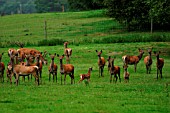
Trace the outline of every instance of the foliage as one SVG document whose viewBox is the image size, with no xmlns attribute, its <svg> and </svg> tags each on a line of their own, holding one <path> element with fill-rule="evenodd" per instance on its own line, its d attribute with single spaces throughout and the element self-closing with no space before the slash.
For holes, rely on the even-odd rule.
<svg viewBox="0 0 170 113">
<path fill-rule="evenodd" d="M 32 13 L 36 12 L 35 6 L 34 3 L 35 0 L 1 0 L 0 3 L 0 11 L 1 15 L 10 14 L 25 13 L 23 14 L 28 13 Z"/>
<path fill-rule="evenodd" d="M 67 0 L 35 0 L 35 1 L 37 12 L 42 13 L 47 12 L 51 12 L 62 11 L 62 6 L 63 4 L 66 8 L 67 6 Z"/>
<path fill-rule="evenodd" d="M 138 30 L 136 29 L 142 30 L 146 30 L 150 29 L 151 19 L 153 19 L 154 30 L 155 29 L 165 29 L 170 30 L 170 26 L 169 28 L 170 22 L 170 1 L 168 0 L 155 0 L 157 1 L 151 0 L 130 0 L 132 1 L 126 0 L 105 0 L 105 4 L 107 8 L 107 15 L 117 20 L 121 23 L 127 26 L 128 30 Z"/>
<path fill-rule="evenodd" d="M 42 40 L 38 42 L 38 46 L 50 46 L 63 45 L 64 41 L 65 42 L 63 39 L 47 39 L 49 40 L 43 39 L 45 40 Z"/>
<path fill-rule="evenodd" d="M 70 10 L 80 11 L 84 10 L 88 10 L 101 9 L 104 7 L 103 2 L 105 0 L 68 0 Z"/>
</svg>

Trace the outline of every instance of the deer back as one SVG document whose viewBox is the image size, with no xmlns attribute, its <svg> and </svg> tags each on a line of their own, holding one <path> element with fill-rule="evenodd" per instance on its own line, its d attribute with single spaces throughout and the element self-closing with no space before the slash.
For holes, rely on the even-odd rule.
<svg viewBox="0 0 170 113">
<path fill-rule="evenodd" d="M 14 73 L 22 75 L 25 75 L 32 74 L 32 73 L 37 71 L 38 69 L 38 67 L 36 66 L 29 66 L 19 65 L 15 65 L 14 67 L 14 71 L 13 69 Z"/>
<path fill-rule="evenodd" d="M 63 64 L 63 69 L 64 73 L 70 73 L 74 72 L 74 66 L 71 64 Z"/>
</svg>

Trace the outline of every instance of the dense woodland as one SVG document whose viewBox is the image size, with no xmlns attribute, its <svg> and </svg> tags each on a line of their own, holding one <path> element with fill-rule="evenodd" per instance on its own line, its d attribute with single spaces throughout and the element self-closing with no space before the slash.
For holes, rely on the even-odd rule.
<svg viewBox="0 0 170 113">
<path fill-rule="evenodd" d="M 55 12 L 76 11 L 91 10 L 100 9 L 104 9 L 105 11 L 106 16 L 108 16 L 112 18 L 114 18 L 120 23 L 124 25 L 127 29 L 128 30 L 140 30 L 144 31 L 145 30 L 149 30 L 153 25 L 155 30 L 170 30 L 170 1 L 168 0 L 155 0 L 157 1 L 151 0 L 130 0 L 132 1 L 126 0 L 85 0 L 87 1 L 81 0 L 0 0 L 0 10 L 1 16 L 6 15 L 12 14 L 39 13 Z"/>
</svg>

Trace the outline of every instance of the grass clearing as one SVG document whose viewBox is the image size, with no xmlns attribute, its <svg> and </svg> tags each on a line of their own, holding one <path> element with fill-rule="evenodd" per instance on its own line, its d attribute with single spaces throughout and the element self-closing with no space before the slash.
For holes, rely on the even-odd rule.
<svg viewBox="0 0 170 113">
<path fill-rule="evenodd" d="M 170 43 L 160 43 L 125 43 L 103 44 L 90 44 L 75 46 L 77 45 L 69 45 L 69 47 L 73 49 L 73 55 L 71 59 L 71 63 L 75 66 L 75 78 L 76 84 L 70 86 L 70 78 L 71 77 L 67 76 L 66 81 L 66 85 L 60 85 L 60 75 L 58 71 L 58 83 L 48 82 L 48 66 L 43 66 L 43 80 L 40 86 L 35 86 L 34 79 L 30 81 L 23 82 L 20 76 L 20 83 L 17 88 L 14 83 L 11 85 L 5 81 L 5 83 L 0 83 L 0 104 L 1 108 L 0 112 L 42 112 L 81 112 L 91 112 L 103 113 L 114 112 L 137 113 L 144 112 L 148 113 L 153 112 L 160 113 L 170 112 L 169 106 L 170 102 L 169 92 L 170 90 L 169 84 L 170 82 L 169 69 L 170 63 L 168 51 L 165 51 L 165 49 L 169 50 Z M 98 58 L 95 51 L 96 50 L 103 50 L 102 56 L 103 56 L 107 59 L 109 55 L 116 56 L 115 65 L 121 66 L 121 76 L 122 82 L 112 83 L 109 82 L 109 74 L 107 71 L 107 65 L 105 66 L 104 73 L 104 77 L 98 77 L 98 69 L 97 60 Z M 163 79 L 156 80 L 156 58 L 153 54 L 153 62 L 151 74 L 147 75 L 143 61 L 144 56 L 148 55 L 147 52 L 147 48 L 152 46 L 156 51 L 160 50 L 164 50 L 159 57 L 165 58 L 165 65 L 163 69 Z M 145 51 L 144 55 L 142 59 L 139 63 L 137 67 L 137 73 L 134 72 L 134 66 L 130 65 L 128 69 L 130 73 L 130 79 L 129 83 L 124 83 L 123 76 L 123 72 L 121 56 L 127 54 L 134 55 L 138 55 L 138 49 L 139 45 Z M 30 47 L 42 51 L 46 50 L 51 53 L 63 54 L 64 45 L 59 45 L 55 46 Z M 88 86 L 86 86 L 84 81 L 78 85 L 79 78 L 79 74 L 83 73 L 87 73 L 89 67 L 93 67 L 92 75 L 91 76 L 91 80 Z M 9 59 L 5 52 L 2 60 L 6 65 Z M 6 52 L 9 48 L 1 48 L 0 52 L 4 51 Z M 59 61 L 58 58 L 55 58 L 55 62 L 59 65 Z M 50 59 L 48 55 L 48 62 Z"/>
</svg>

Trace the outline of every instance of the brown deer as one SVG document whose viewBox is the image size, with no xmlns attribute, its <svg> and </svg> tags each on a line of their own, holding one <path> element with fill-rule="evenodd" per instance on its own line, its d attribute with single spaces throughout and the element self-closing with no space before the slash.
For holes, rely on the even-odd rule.
<svg viewBox="0 0 170 113">
<path fill-rule="evenodd" d="M 9 49 L 8 50 L 8 55 L 10 58 L 10 55 L 18 55 L 18 53 L 16 49 L 12 48 L 11 48 Z"/>
<path fill-rule="evenodd" d="M 34 56 L 35 58 L 37 54 L 40 54 L 40 60 L 41 60 L 43 64 L 47 65 L 47 61 L 43 58 L 42 52 L 39 51 L 35 49 L 27 48 L 21 48 L 17 50 L 20 57 L 22 57 L 23 54 L 25 54 L 29 55 L 30 54 Z"/>
<path fill-rule="evenodd" d="M 110 65 L 109 72 L 110 70 L 110 83 L 111 83 L 113 79 L 112 80 L 112 76 L 113 74 L 115 79 L 116 77 L 116 81 L 114 82 L 117 82 L 118 77 L 120 82 L 121 82 L 120 73 L 120 67 L 119 66 L 115 66 L 114 63 L 114 61 L 116 57 L 112 58 L 109 56 L 110 58 L 109 57 L 108 61 Z M 118 75 L 118 76 L 117 77 L 117 75 Z"/>
<path fill-rule="evenodd" d="M 59 56 L 59 54 L 56 55 L 59 57 L 60 63 L 60 67 L 61 81 L 61 85 L 62 83 L 62 76 L 64 73 L 64 85 L 66 82 L 66 76 L 68 73 L 71 79 L 71 84 L 73 84 L 73 79 L 75 84 L 74 75 L 74 66 L 71 64 L 63 64 L 64 53 L 62 56 Z"/>
<path fill-rule="evenodd" d="M 31 74 L 35 77 L 38 85 L 39 85 L 39 79 L 38 70 L 38 66 L 31 66 L 19 65 L 14 63 L 14 57 L 16 56 L 12 55 L 10 56 L 10 60 L 12 67 L 13 74 L 10 76 L 10 80 L 12 84 L 12 76 L 15 75 L 16 79 L 16 85 L 18 85 L 18 81 L 20 76 L 27 76 Z"/>
<path fill-rule="evenodd" d="M 140 54 L 137 56 L 132 56 L 126 55 L 122 57 L 122 58 L 124 65 L 129 65 L 127 64 L 131 65 L 134 65 L 134 69 L 136 73 L 136 71 L 137 65 L 141 59 L 144 53 L 142 49 L 138 48 L 140 49 L 138 49 Z"/>
<path fill-rule="evenodd" d="M 102 51 L 102 50 L 98 52 L 98 50 L 96 50 L 98 56 L 98 60 L 99 72 L 99 78 L 101 76 L 105 76 L 103 74 L 105 63 L 106 62 L 104 58 L 105 57 L 101 57 Z"/>
<path fill-rule="evenodd" d="M 149 49 L 148 50 L 149 55 L 144 58 L 144 63 L 146 67 L 146 73 L 149 74 L 151 73 L 151 69 L 152 61 L 152 50 L 153 48 Z"/>
<path fill-rule="evenodd" d="M 162 79 L 162 69 L 164 65 L 164 59 L 163 58 L 159 58 L 159 54 L 162 53 L 160 51 L 158 52 L 154 51 L 154 53 L 157 58 L 157 64 L 156 62 L 157 68 L 157 80 L 158 78 L 159 73 L 161 77 Z"/>
<path fill-rule="evenodd" d="M 126 83 L 129 82 L 129 77 L 130 75 L 128 71 L 127 72 L 128 66 L 129 65 L 125 65 L 123 66 L 124 72 L 124 79 Z"/>
<path fill-rule="evenodd" d="M 85 79 L 87 79 L 88 82 L 90 82 L 91 70 L 92 72 L 92 67 L 90 67 L 87 74 L 80 74 L 80 78 L 79 83 L 83 81 Z"/>
<path fill-rule="evenodd" d="M 54 81 L 54 77 L 56 77 L 56 83 L 57 81 L 57 71 L 58 67 L 54 62 L 54 58 L 56 57 L 56 53 L 53 55 L 52 55 L 49 53 L 51 60 L 51 62 L 49 68 L 48 67 L 49 73 L 49 82 L 51 78 L 51 73 L 53 76 L 53 83 Z"/>
<path fill-rule="evenodd" d="M 65 47 L 64 52 L 64 53 L 66 57 L 66 62 L 67 64 L 70 63 L 70 58 L 72 54 L 72 49 L 71 48 L 67 48 L 68 42 L 65 42 L 64 45 L 64 49 Z"/>
<path fill-rule="evenodd" d="M 1 82 L 4 82 L 4 76 L 5 66 L 3 62 L 1 62 L 2 57 L 4 53 L 1 53 L 0 56 L 0 76 Z"/>
</svg>

